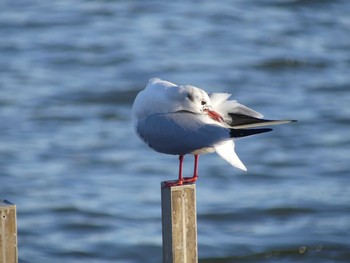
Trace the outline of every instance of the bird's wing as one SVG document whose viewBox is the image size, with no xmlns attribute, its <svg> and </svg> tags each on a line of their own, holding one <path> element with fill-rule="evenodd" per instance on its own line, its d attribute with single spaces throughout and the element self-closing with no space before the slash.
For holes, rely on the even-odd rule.
<svg viewBox="0 0 350 263">
<path fill-rule="evenodd" d="M 243 129 L 259 127 L 266 126 L 276 125 L 280 124 L 284 124 L 292 122 L 296 122 L 296 120 L 274 120 L 262 119 L 249 116 L 241 114 L 229 113 L 228 114 L 230 118 L 226 119 L 225 120 L 228 125 L 236 129 Z"/>
<path fill-rule="evenodd" d="M 218 112 L 225 117 L 229 117 L 228 116 L 224 116 L 230 113 L 241 114 L 257 118 L 263 118 L 262 114 L 244 105 L 239 103 L 235 100 L 228 100 L 228 99 L 231 95 L 232 94 L 224 93 L 213 93 L 209 95 L 213 108 Z"/>
<path fill-rule="evenodd" d="M 251 109 L 246 106 L 241 104 L 234 100 L 228 100 L 231 94 L 223 93 L 214 93 L 209 95 L 214 109 L 221 114 L 226 124 L 230 127 L 237 129 L 246 129 L 264 126 L 268 126 L 288 123 L 296 121 L 294 120 L 273 120 L 263 119 L 263 115 Z"/>
<path fill-rule="evenodd" d="M 136 128 L 138 134 L 150 147 L 159 152 L 168 154 L 181 155 L 188 154 L 199 149 L 210 147 L 219 142 L 230 139 L 230 130 L 222 126 L 205 123 L 193 113 L 181 111 L 180 112 L 165 114 L 153 114 L 138 121 Z"/>
<path fill-rule="evenodd" d="M 136 130 L 139 135 L 150 147 L 159 152 L 168 154 L 181 155 L 188 154 L 200 149 L 212 147 L 223 142 L 238 138 L 265 132 L 271 131 L 271 129 L 231 129 L 218 125 L 204 122 L 205 118 L 204 116 L 184 111 L 179 111 L 179 112 L 164 114 L 153 114 L 138 121 L 136 128 Z"/>
</svg>

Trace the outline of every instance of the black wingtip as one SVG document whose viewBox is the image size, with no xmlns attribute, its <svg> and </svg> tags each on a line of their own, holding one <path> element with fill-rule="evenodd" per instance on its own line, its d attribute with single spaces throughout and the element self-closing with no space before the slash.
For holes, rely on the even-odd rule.
<svg viewBox="0 0 350 263">
<path fill-rule="evenodd" d="M 274 129 L 268 128 L 263 128 L 259 129 L 230 129 L 230 137 L 233 138 L 239 138 L 248 136 L 258 134 L 272 131 Z"/>
<path fill-rule="evenodd" d="M 226 121 L 228 122 L 226 123 L 233 127 L 245 129 L 262 126 L 268 126 L 288 123 L 297 122 L 297 120 L 277 120 L 263 119 L 250 116 L 249 116 L 242 114 L 229 113 L 228 115 L 232 118 Z"/>
</svg>

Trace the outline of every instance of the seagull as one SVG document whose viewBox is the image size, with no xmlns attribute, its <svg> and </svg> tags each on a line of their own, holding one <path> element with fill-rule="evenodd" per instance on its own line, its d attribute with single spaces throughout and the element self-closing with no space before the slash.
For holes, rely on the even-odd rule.
<svg viewBox="0 0 350 263">
<path fill-rule="evenodd" d="M 246 171 L 248 170 L 234 151 L 235 146 L 234 140 L 244 137 L 271 131 L 271 128 L 260 128 L 266 126 L 295 122 L 295 120 L 271 120 L 263 119 L 263 115 L 239 103 L 235 100 L 228 100 L 231 94 L 225 93 L 213 93 L 208 95 L 204 90 L 190 85 L 178 85 L 158 78 L 154 78 L 149 80 L 145 89 L 138 93 L 132 107 L 132 114 L 134 130 L 141 140 L 154 150 L 161 153 L 179 156 L 179 171 L 177 180 L 163 182 L 162 187 L 171 187 L 196 182 L 198 175 L 198 158 L 200 154 L 215 152 L 234 167 Z M 192 177 L 183 177 L 182 170 L 184 157 L 187 153 L 194 155 L 194 171 Z"/>
</svg>

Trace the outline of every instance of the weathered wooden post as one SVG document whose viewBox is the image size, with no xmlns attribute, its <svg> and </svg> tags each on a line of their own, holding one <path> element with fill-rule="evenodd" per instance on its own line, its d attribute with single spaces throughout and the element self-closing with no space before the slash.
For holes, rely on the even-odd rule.
<svg viewBox="0 0 350 263">
<path fill-rule="evenodd" d="M 16 206 L 8 201 L 6 200 L 0 200 L 0 263 L 18 263 L 17 242 L 17 233 L 16 210 Z"/>
<path fill-rule="evenodd" d="M 196 201 L 196 191 L 195 184 L 189 184 L 181 186 L 168 187 L 164 188 L 163 186 L 164 182 L 162 182 L 162 188 L 161 192 L 162 202 L 162 229 L 163 251 L 163 263 L 198 263 L 197 237 Z"/>
</svg>

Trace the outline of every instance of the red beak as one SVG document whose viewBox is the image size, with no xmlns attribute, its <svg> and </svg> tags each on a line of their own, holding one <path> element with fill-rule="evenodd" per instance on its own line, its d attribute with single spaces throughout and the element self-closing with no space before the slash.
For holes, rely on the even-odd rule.
<svg viewBox="0 0 350 263">
<path fill-rule="evenodd" d="M 210 117 L 215 120 L 219 122 L 222 121 L 223 121 L 223 117 L 218 113 L 214 111 L 208 110 L 210 109 L 205 109 L 204 111 L 208 113 L 209 117 Z"/>
</svg>

